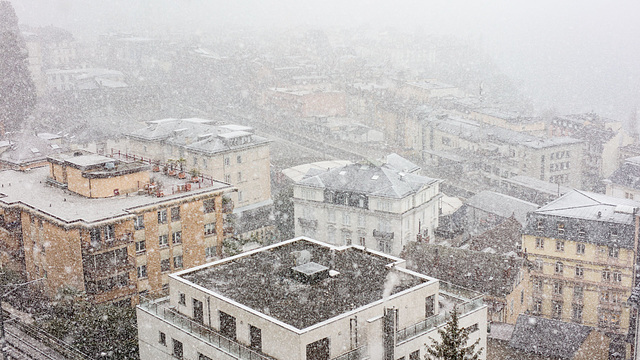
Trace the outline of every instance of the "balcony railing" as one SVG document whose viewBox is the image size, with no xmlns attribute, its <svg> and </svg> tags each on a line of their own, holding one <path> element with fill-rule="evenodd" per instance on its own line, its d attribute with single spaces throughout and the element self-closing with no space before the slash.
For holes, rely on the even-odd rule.
<svg viewBox="0 0 640 360">
<path fill-rule="evenodd" d="M 362 346 L 343 354 L 338 356 L 332 359 L 333 360 L 360 360 L 364 359 L 368 357 L 367 348 L 366 346 Z"/>
<path fill-rule="evenodd" d="M 456 304 L 456 308 L 461 317 L 462 317 L 474 310 L 479 308 L 484 305 L 482 294 L 448 283 L 440 281 L 440 290 L 441 294 L 457 297 L 467 295 L 474 295 L 467 297 L 467 300 L 459 304 Z M 447 322 L 450 318 L 449 312 L 442 312 L 398 331 L 397 332 L 397 342 L 399 343 L 411 338 L 425 333 Z"/>
<path fill-rule="evenodd" d="M 141 297 L 139 308 L 166 321 L 171 324 L 187 332 L 208 344 L 236 359 L 249 360 L 274 360 L 276 359 L 258 352 L 234 340 L 226 338 L 214 330 L 204 325 L 194 321 L 186 316 L 175 311 L 166 306 L 168 302 L 168 298 L 164 298 L 157 300 L 151 300 Z"/>
<path fill-rule="evenodd" d="M 379 231 L 374 229 L 373 232 L 373 236 L 377 238 L 381 238 L 389 240 L 392 240 L 394 237 L 394 233 L 392 232 L 387 232 Z"/>
<path fill-rule="evenodd" d="M 115 262 L 108 262 L 108 264 L 101 264 L 107 266 L 93 266 L 88 263 L 88 259 L 86 257 L 83 259 L 85 276 L 89 279 L 94 280 L 114 275 L 120 272 L 131 270 L 135 269 L 135 259 L 131 255 L 127 255 L 127 257 Z"/>
<path fill-rule="evenodd" d="M 316 229 L 318 224 L 318 222 L 317 220 L 301 218 L 298 218 L 299 223 L 301 227 L 306 228 L 311 228 Z"/>
<path fill-rule="evenodd" d="M 99 242 L 93 243 L 89 243 L 83 242 L 83 247 L 82 245 L 83 250 L 87 253 L 93 253 L 98 251 L 103 250 L 109 249 L 117 246 L 128 244 L 133 241 L 133 233 L 126 233 L 119 236 L 115 237 L 111 239 L 103 239 Z"/>
</svg>

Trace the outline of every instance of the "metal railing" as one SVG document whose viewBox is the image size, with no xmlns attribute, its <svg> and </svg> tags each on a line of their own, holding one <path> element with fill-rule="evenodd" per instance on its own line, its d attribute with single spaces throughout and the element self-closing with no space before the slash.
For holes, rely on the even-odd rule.
<svg viewBox="0 0 640 360">
<path fill-rule="evenodd" d="M 191 334 L 208 344 L 237 359 L 248 360 L 276 360 L 267 355 L 258 352 L 234 340 L 225 337 L 214 330 L 204 325 L 194 321 L 188 317 L 175 311 L 166 306 L 168 302 L 168 298 L 164 298 L 157 300 L 151 300 L 141 297 L 139 308 L 162 319 L 179 328 Z"/>
<path fill-rule="evenodd" d="M 396 336 L 398 344 L 399 343 L 411 338 L 425 333 L 447 322 L 450 318 L 450 312 L 441 312 L 417 323 L 397 331 Z M 474 310 L 479 308 L 484 305 L 482 294 L 467 301 L 455 305 L 460 317 L 462 317 Z M 468 292 L 472 292 L 472 291 L 452 285 Z M 442 295 L 448 295 L 443 290 Z"/>
<path fill-rule="evenodd" d="M 332 359 L 333 360 L 359 360 L 364 359 L 368 356 L 367 352 L 367 348 L 366 346 L 362 346 L 343 354 L 338 356 Z"/>
</svg>

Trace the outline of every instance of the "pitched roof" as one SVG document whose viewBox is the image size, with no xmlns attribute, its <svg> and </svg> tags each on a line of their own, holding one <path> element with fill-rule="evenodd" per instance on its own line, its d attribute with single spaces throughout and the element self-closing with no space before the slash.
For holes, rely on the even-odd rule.
<svg viewBox="0 0 640 360">
<path fill-rule="evenodd" d="M 538 209 L 538 205 L 503 194 L 491 191 L 483 191 L 468 199 L 466 205 L 507 218 L 513 216 L 519 221 L 522 226 L 526 225 L 527 214 Z"/>
<path fill-rule="evenodd" d="M 519 246 L 521 242 L 521 234 L 522 226 L 520 222 L 512 216 L 507 219 L 493 228 L 481 234 L 470 239 L 470 249 L 476 251 L 483 251 L 488 248 L 494 249 L 499 254 L 515 253 L 519 250 Z"/>
<path fill-rule="evenodd" d="M 438 182 L 439 180 L 419 175 L 401 172 L 393 168 L 384 165 L 379 167 L 359 164 L 351 164 L 341 167 L 330 169 L 319 174 L 308 176 L 299 181 L 297 184 L 343 191 L 348 191 L 383 197 L 396 198 L 402 198 L 418 191 L 424 186 Z"/>
<path fill-rule="evenodd" d="M 612 183 L 634 189 L 640 190 L 640 165 L 638 162 L 640 161 L 640 157 L 634 157 L 632 158 L 626 159 L 626 161 L 620 168 L 616 169 L 609 179 Z"/>
<path fill-rule="evenodd" d="M 519 315 L 510 342 L 511 347 L 525 351 L 555 358 L 571 359 L 575 354 L 589 335 L 594 329 L 588 326 L 556 320 L 522 314 L 524 315 Z"/>
</svg>

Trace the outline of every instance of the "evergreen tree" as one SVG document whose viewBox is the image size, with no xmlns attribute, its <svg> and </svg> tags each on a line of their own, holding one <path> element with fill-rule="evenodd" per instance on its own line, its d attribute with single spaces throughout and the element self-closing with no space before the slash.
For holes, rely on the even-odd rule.
<svg viewBox="0 0 640 360">
<path fill-rule="evenodd" d="M 36 102 L 36 96 L 35 87 L 27 65 L 28 53 L 18 27 L 18 20 L 12 5 L 7 1 L 0 1 L 0 121 L 5 130 L 10 131 L 20 130 L 23 123 L 34 107 Z"/>
<path fill-rule="evenodd" d="M 451 317 L 444 328 L 438 330 L 442 341 L 438 343 L 432 339 L 433 344 L 427 347 L 427 354 L 424 359 L 431 360 L 478 360 L 484 348 L 476 349 L 480 340 L 475 341 L 472 345 L 466 346 L 467 345 L 471 328 L 460 328 L 459 323 L 458 314 L 455 307 L 451 313 Z"/>
</svg>

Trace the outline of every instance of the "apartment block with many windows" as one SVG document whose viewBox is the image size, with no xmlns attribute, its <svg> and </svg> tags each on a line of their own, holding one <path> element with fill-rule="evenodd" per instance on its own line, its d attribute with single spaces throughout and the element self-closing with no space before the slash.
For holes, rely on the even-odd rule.
<svg viewBox="0 0 640 360">
<path fill-rule="evenodd" d="M 461 326 L 471 329 L 470 343 L 479 339 L 480 347 L 486 348 L 487 308 L 482 302 L 482 295 L 406 269 L 404 260 L 358 246 L 335 246 L 306 238 L 296 238 L 170 275 L 168 298 L 144 301 L 136 308 L 141 359 L 251 359 L 314 360 L 383 358 L 390 359 L 423 359 L 425 354 L 424 344 L 440 338 L 436 330 L 445 323 L 454 305 L 458 310 Z M 481 359 L 487 358 L 484 350 Z"/>
<path fill-rule="evenodd" d="M 2 245 L 2 263 L 26 274 L 28 280 L 43 278 L 46 292 L 54 296 L 61 288 L 68 287 L 85 294 L 89 300 L 97 303 L 118 301 L 135 303 L 139 292 L 153 292 L 166 289 L 169 273 L 207 262 L 220 254 L 223 237 L 223 213 L 230 200 L 222 200 L 235 189 L 227 184 L 216 182 L 193 184 L 159 175 L 150 176 L 149 166 L 139 162 L 121 162 L 108 157 L 82 152 L 59 154 L 49 158 L 49 167 L 33 169 L 28 172 L 8 171 L 0 172 L 0 241 Z"/>
<path fill-rule="evenodd" d="M 529 214 L 528 220 L 522 236 L 522 246 L 527 258 L 533 266 L 528 291 L 531 313 L 545 317 L 592 326 L 609 334 L 625 335 L 629 333 L 630 313 L 627 301 L 634 286 L 635 272 L 634 268 L 637 249 L 637 213 L 640 203 L 625 199 L 613 198 L 605 195 L 575 190 Z"/>
<path fill-rule="evenodd" d="M 441 180 L 426 177 L 413 173 L 403 172 L 387 163 L 381 166 L 353 164 L 324 171 L 312 170 L 301 180 L 295 183 L 293 196 L 296 236 L 308 236 L 331 244 L 344 245 L 356 244 L 397 256 L 408 242 L 419 240 L 427 242 L 433 237 L 433 231 L 437 228 L 441 194 L 440 187 Z"/>
</svg>

